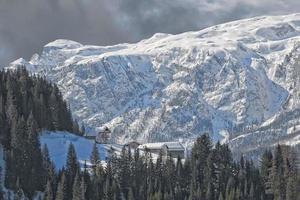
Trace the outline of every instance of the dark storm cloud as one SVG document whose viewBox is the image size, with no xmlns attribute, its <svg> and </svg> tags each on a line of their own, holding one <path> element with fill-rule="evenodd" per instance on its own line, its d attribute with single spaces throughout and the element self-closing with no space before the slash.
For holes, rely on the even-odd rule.
<svg viewBox="0 0 300 200">
<path fill-rule="evenodd" d="M 123 42 L 134 42 L 158 32 L 173 33 L 178 33 L 191 30 L 196 30 L 216 24 L 243 18 L 266 14 L 282 14 L 296 12 L 300 12 L 300 2 L 293 0 L 254 0 L 250 1 L 240 0 L 0 0 L 0 65 L 5 65 L 9 62 L 21 57 L 29 58 L 34 53 L 39 51 L 46 43 L 59 38 L 64 38 L 74 40 L 86 44 L 108 45 Z"/>
<path fill-rule="evenodd" d="M 130 38 L 127 33 L 123 32 L 116 24 L 108 6 L 105 1 L 94 3 L 92 1 L 70 0 L 0 0 L 0 64 L 5 64 L 19 57 L 28 57 L 39 50 L 44 44 L 58 38 L 63 38 L 75 40 L 85 43 L 100 44 L 104 45 L 121 42 Z"/>
</svg>

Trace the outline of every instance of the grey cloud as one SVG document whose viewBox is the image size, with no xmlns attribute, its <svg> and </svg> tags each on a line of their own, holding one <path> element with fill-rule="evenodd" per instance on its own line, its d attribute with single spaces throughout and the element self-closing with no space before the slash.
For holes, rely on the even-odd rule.
<svg viewBox="0 0 300 200">
<path fill-rule="evenodd" d="M 273 14 L 284 14 L 300 11 L 300 2 L 293 0 L 254 0 L 250 1 L 238 0 L 0 0 L 0 65 L 4 66 L 10 62 L 20 57 L 29 58 L 34 52 L 39 52 L 46 43 L 59 38 L 71 39 L 86 44 L 109 45 L 124 42 L 134 42 L 158 32 L 173 33 L 178 33 L 192 30 L 196 30 L 219 23 L 260 15 Z"/>
<path fill-rule="evenodd" d="M 104 45 L 121 42 L 127 40 L 129 35 L 119 28 L 119 26 L 115 23 L 114 18 L 106 7 L 106 2 L 97 1 L 95 4 L 91 1 L 67 0 L 62 1 L 56 0 L 0 0 L 0 47 L 2 50 L 5 42 L 5 51 L 12 53 L 2 53 L 0 59 L 0 64 L 5 64 L 19 57 L 23 57 L 27 58 L 41 49 L 43 45 L 53 40 L 60 38 L 70 39 L 85 43 Z"/>
</svg>

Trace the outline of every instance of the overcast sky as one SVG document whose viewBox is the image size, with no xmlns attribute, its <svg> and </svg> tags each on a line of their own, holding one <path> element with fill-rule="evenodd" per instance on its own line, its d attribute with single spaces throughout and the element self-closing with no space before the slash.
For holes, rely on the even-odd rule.
<svg viewBox="0 0 300 200">
<path fill-rule="evenodd" d="M 148 37 L 157 32 L 172 33 L 178 33 L 193 30 L 198 30 L 213 25 L 229 21 L 261 15 L 274 15 L 300 12 L 300 1 L 296 0 L 0 0 L 0 65 L 4 66 L 10 62 L 20 57 L 29 58 L 33 54 L 40 51 L 44 45 L 53 40 L 61 38 L 74 40 L 84 44 L 109 45 L 124 42 L 135 42 Z"/>
</svg>

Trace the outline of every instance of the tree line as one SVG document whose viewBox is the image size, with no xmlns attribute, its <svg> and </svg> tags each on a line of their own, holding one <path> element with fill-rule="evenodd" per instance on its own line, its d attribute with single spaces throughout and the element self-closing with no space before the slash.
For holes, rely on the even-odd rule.
<svg viewBox="0 0 300 200">
<path fill-rule="evenodd" d="M 88 168 L 85 164 L 82 171 L 77 160 L 75 148 L 72 144 L 70 146 L 65 167 L 56 174 L 54 169 L 54 165 L 49 158 L 46 146 L 43 154 L 44 166 L 48 169 L 47 182 L 44 192 L 44 200 L 124 200 L 122 199 L 131 200 L 295 200 L 299 199 L 299 175 L 297 169 L 297 159 L 291 148 L 278 145 L 273 153 L 270 151 L 266 151 L 261 158 L 261 163 L 259 167 L 255 166 L 252 161 L 245 160 L 242 156 L 238 162 L 233 160 L 228 145 L 218 143 L 214 146 L 208 135 L 205 134 L 197 139 L 193 146 L 191 156 L 183 160 L 179 157 L 176 159 L 169 157 L 164 157 L 161 152 L 155 159 L 149 152 L 144 152 L 134 151 L 127 147 L 123 148 L 120 156 L 112 154 L 105 165 L 101 164 L 98 150 L 96 144 L 94 145 L 90 160 L 93 166 Z"/>
</svg>

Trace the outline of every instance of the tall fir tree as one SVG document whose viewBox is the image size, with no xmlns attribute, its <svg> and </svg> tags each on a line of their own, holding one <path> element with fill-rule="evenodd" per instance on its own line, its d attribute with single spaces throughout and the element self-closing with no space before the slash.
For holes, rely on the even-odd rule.
<svg viewBox="0 0 300 200">
<path fill-rule="evenodd" d="M 80 173 L 78 172 L 75 177 L 72 191 L 73 192 L 72 196 L 72 200 L 85 200 L 85 189 L 83 188 L 84 186 L 84 182 L 80 181 L 82 180 L 80 176 Z"/>
<path fill-rule="evenodd" d="M 93 165 L 96 165 L 100 159 L 99 153 L 97 145 L 97 143 L 95 143 L 94 142 L 93 147 L 91 154 L 90 160 Z"/>
<path fill-rule="evenodd" d="M 274 159 L 273 160 L 271 176 L 272 176 L 272 189 L 274 196 L 274 200 L 285 200 L 286 194 L 285 186 L 284 165 L 284 161 L 282 149 L 280 145 L 279 144 L 276 148 L 274 155 Z"/>
<path fill-rule="evenodd" d="M 262 179 L 264 188 L 266 192 L 265 198 L 267 199 L 265 200 L 270 200 L 273 198 L 272 195 L 273 191 L 272 193 L 271 183 L 272 184 L 271 176 L 272 164 L 273 156 L 271 151 L 270 150 L 266 150 L 263 154 L 261 158 L 260 168 L 261 174 Z"/>
<path fill-rule="evenodd" d="M 65 172 L 62 172 L 61 178 L 58 184 L 55 200 L 68 200 L 67 192 L 68 192 L 66 176 L 65 177 Z"/>
<path fill-rule="evenodd" d="M 47 200 L 54 200 L 54 197 L 52 185 L 50 180 L 48 180 L 46 186 L 46 188 L 44 192 L 44 198 L 42 199 Z"/>
<path fill-rule="evenodd" d="M 68 188 L 67 193 L 68 200 L 72 198 L 72 189 L 74 182 L 75 177 L 78 172 L 79 174 L 79 164 L 77 158 L 76 151 L 74 146 L 71 142 L 68 149 L 66 164 L 66 175 Z"/>
</svg>

